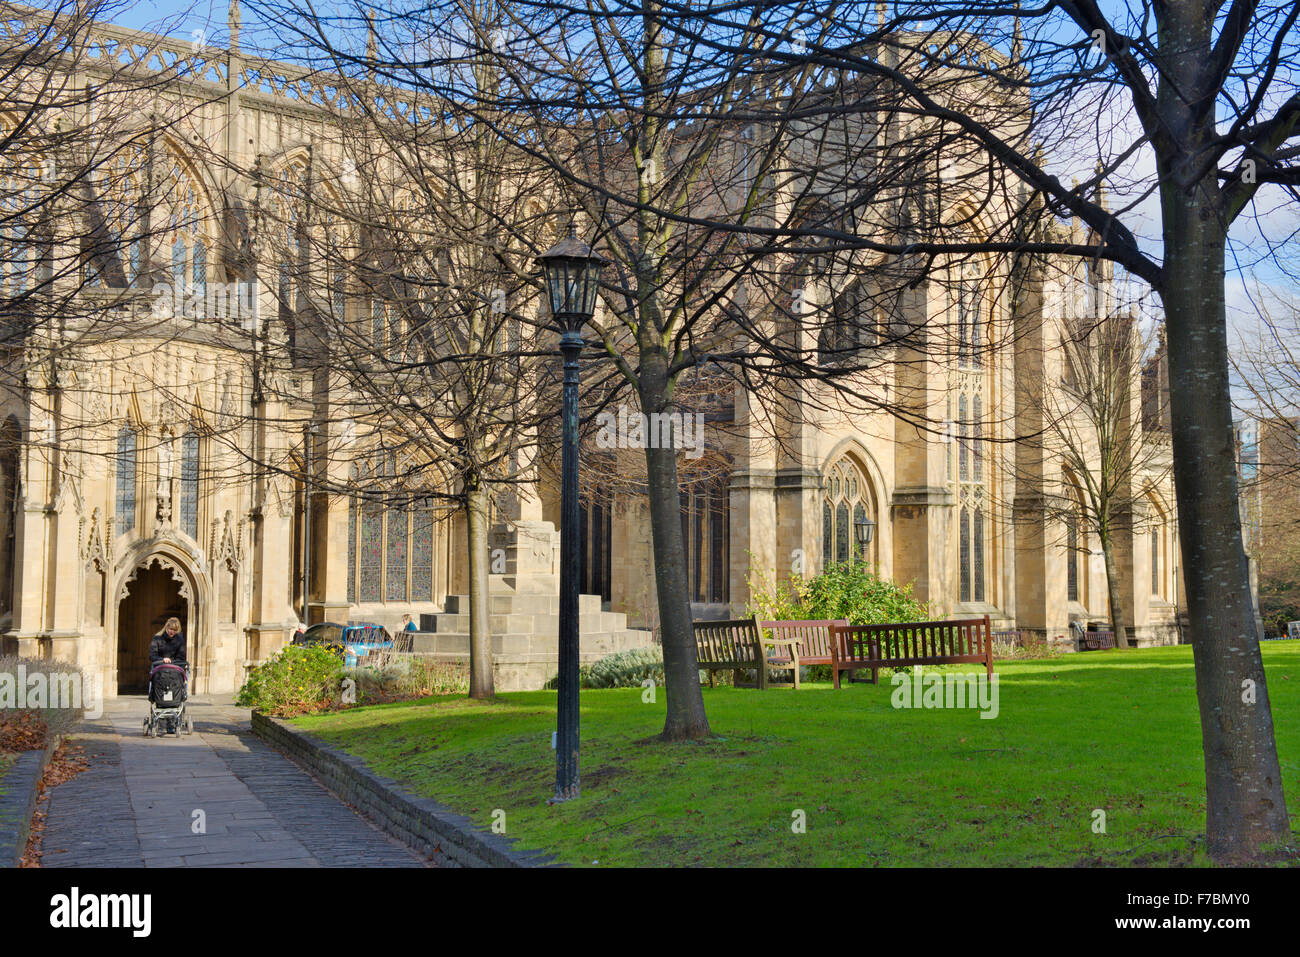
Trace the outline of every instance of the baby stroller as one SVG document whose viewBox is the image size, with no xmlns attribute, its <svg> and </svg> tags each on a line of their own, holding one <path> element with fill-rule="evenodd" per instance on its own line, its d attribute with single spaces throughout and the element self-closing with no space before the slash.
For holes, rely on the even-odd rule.
<svg viewBox="0 0 1300 957">
<path fill-rule="evenodd" d="M 181 734 L 182 730 L 187 734 L 193 734 L 192 718 L 187 714 L 186 705 L 188 694 L 188 677 L 186 669 L 182 665 L 173 663 L 159 663 L 151 670 L 149 684 L 150 715 L 144 719 L 144 735 L 158 737 L 165 733 Z"/>
</svg>

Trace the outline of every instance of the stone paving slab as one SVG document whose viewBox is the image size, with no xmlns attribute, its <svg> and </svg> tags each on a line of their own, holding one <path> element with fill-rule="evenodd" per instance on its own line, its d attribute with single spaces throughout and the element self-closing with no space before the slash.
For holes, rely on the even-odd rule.
<svg viewBox="0 0 1300 957">
<path fill-rule="evenodd" d="M 43 847 L 42 867 L 415 867 L 430 866 L 422 856 L 383 832 L 334 797 L 306 773 L 250 733 L 248 712 L 222 700 L 195 697 L 190 706 L 196 733 L 179 737 L 145 738 L 141 727 L 149 705 L 143 697 L 124 697 L 107 701 L 103 715 L 70 735 L 89 757 L 89 769 L 51 791 Z M 203 833 L 194 833 L 196 819 L 203 821 Z"/>
</svg>

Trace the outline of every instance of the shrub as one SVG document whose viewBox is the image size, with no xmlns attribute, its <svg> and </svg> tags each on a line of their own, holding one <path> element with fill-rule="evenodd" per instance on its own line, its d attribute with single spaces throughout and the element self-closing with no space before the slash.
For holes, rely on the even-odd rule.
<svg viewBox="0 0 1300 957">
<path fill-rule="evenodd" d="M 307 647 L 290 645 L 265 663 L 253 669 L 237 695 L 236 703 L 269 714 L 282 716 L 317 710 L 334 705 L 339 699 L 343 664 L 334 652 L 325 647 Z"/>
<path fill-rule="evenodd" d="M 913 598 L 911 584 L 901 586 L 877 576 L 865 563 L 834 564 L 810 580 L 792 573 L 786 581 L 774 581 L 759 574 L 746 576 L 751 596 L 745 613 L 772 620 L 809 619 L 815 620 L 844 619 L 855 625 L 878 624 L 928 620 L 930 613 L 928 605 Z"/>
<path fill-rule="evenodd" d="M 659 688 L 665 685 L 662 651 L 660 645 L 612 653 L 589 665 L 581 665 L 579 669 L 579 687 L 596 689 L 634 687 L 641 687 L 646 679 L 652 679 Z M 732 679 L 730 671 L 715 674 L 715 683 L 730 684 Z M 558 675 L 549 680 L 544 687 L 555 690 L 558 686 Z M 706 672 L 700 672 L 701 683 L 708 681 Z"/>
<path fill-rule="evenodd" d="M 0 751 L 18 751 L 44 748 L 52 737 L 72 730 L 82 718 L 87 704 L 93 708 L 102 704 L 102 688 L 91 684 L 86 674 L 76 666 L 67 662 L 16 656 L 0 656 L 0 677 L 4 687 L 0 692 Z M 46 678 L 42 685 L 42 703 L 36 705 L 31 678 L 43 674 Z M 28 706 L 19 709 L 18 680 L 21 676 L 27 682 L 20 696 Z M 62 701 L 64 695 L 80 696 L 80 700 Z M 54 701 L 56 693 L 61 699 Z"/>
<path fill-rule="evenodd" d="M 994 658 L 1000 660 L 1033 659 L 1059 657 L 1064 653 L 1062 649 L 1048 642 L 1044 637 L 1032 632 L 1026 632 L 1018 639 L 1008 639 L 994 638 Z"/>
<path fill-rule="evenodd" d="M 931 613 L 929 605 L 912 597 L 912 584 L 900 585 L 880 577 L 864 562 L 834 564 L 813 578 L 805 579 L 793 573 L 784 581 L 775 581 L 760 574 L 746 576 L 751 597 L 746 609 L 746 615 L 757 615 L 764 620 L 846 620 L 853 625 L 881 624 L 930 620 Z M 801 669 L 801 681 L 831 681 L 830 666 L 818 665 Z M 892 669 L 881 669 L 884 676 L 892 674 Z M 910 672 L 909 667 L 895 670 Z"/>
<path fill-rule="evenodd" d="M 415 655 L 397 654 L 380 666 L 364 666 L 345 670 L 344 677 L 354 679 L 356 687 L 356 704 L 370 704 L 442 695 L 467 694 L 469 689 L 469 672 L 467 663 L 458 661 L 446 662 Z"/>
</svg>

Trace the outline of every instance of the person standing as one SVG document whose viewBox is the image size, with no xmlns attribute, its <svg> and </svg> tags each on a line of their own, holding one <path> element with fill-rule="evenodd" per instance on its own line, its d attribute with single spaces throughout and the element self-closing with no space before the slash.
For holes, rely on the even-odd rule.
<svg viewBox="0 0 1300 957">
<path fill-rule="evenodd" d="M 151 670 L 161 664 L 175 663 L 187 668 L 188 664 L 186 656 L 186 640 L 178 618 L 172 616 L 166 622 L 162 630 L 153 636 L 150 645 L 150 662 Z"/>
</svg>

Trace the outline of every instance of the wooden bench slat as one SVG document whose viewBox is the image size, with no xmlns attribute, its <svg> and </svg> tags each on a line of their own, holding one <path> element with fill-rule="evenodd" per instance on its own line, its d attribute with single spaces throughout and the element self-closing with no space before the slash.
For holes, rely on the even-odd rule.
<svg viewBox="0 0 1300 957">
<path fill-rule="evenodd" d="M 836 661 L 832 662 L 833 684 L 839 688 L 841 671 L 872 670 L 874 683 L 877 679 L 877 669 L 881 667 L 958 663 L 984 663 L 989 676 L 993 675 L 992 637 L 990 617 L 979 619 L 858 626 L 833 625 L 835 639 L 832 644 Z"/>
</svg>

